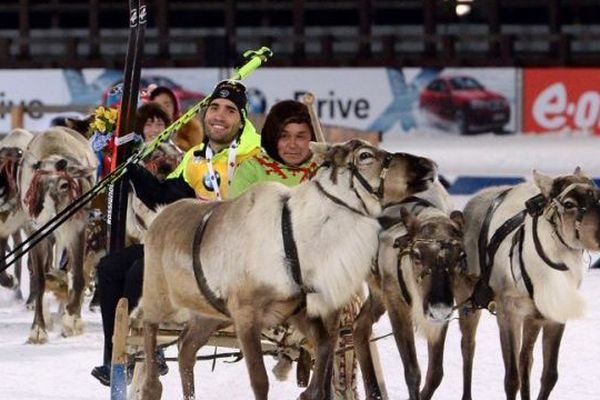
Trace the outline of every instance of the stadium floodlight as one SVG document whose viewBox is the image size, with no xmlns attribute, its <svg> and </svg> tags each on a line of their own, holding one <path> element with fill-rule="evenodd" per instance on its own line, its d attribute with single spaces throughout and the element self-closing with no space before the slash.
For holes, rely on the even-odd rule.
<svg viewBox="0 0 600 400">
<path fill-rule="evenodd" d="M 455 11 L 456 15 L 460 17 L 467 15 L 471 10 L 471 8 L 473 0 L 457 0 L 456 2 Z"/>
</svg>

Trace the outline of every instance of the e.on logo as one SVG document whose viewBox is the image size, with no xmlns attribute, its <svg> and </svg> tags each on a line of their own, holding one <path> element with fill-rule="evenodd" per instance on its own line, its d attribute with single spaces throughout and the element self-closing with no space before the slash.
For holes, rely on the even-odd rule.
<svg viewBox="0 0 600 400">
<path fill-rule="evenodd" d="M 552 69 L 548 70 L 525 70 L 524 127 L 526 132 L 541 132 L 570 130 L 600 133 L 600 93 L 594 89 L 600 87 L 598 80 L 593 78 L 600 70 L 583 70 Z"/>
</svg>

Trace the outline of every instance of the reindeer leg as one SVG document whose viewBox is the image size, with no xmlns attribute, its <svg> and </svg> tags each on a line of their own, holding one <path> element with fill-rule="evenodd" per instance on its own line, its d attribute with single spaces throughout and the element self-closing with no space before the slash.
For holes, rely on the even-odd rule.
<svg viewBox="0 0 600 400">
<path fill-rule="evenodd" d="M 481 311 L 473 311 L 459 310 L 459 324 L 461 332 L 461 350 L 463 362 L 463 391 L 462 400 L 472 400 L 472 383 L 473 363 L 475 348 L 475 341 L 479 320 L 481 315 Z"/>
<path fill-rule="evenodd" d="M 22 256 L 16 259 L 14 270 L 15 270 L 15 277 L 17 281 L 16 296 L 17 300 L 23 300 L 23 296 L 21 287 L 22 273 Z M 11 236 L 13 240 L 13 246 L 16 247 L 22 243 L 21 233 L 20 229 Z M 3 251 L 1 254 L 5 254 Z"/>
<path fill-rule="evenodd" d="M 472 400 L 472 383 L 473 363 L 475 348 L 475 343 L 477 328 L 481 315 L 481 311 L 468 309 L 464 306 L 459 308 L 459 325 L 461 333 L 461 351 L 463 362 L 463 389 L 462 400 Z M 454 290 L 457 305 L 464 303 L 471 295 L 473 291 L 475 283 L 465 275 L 461 275 L 455 283 Z"/>
<path fill-rule="evenodd" d="M 155 350 L 156 352 L 158 324 L 157 323 L 143 322 L 144 332 L 144 345 L 146 369 L 146 377 L 142 389 L 142 400 L 160 400 L 162 393 L 162 385 L 158 378 L 158 365 Z"/>
<path fill-rule="evenodd" d="M 261 341 L 260 337 L 261 333 L 261 329 L 256 322 L 260 320 L 256 317 L 256 311 L 249 307 L 242 307 L 238 308 L 234 308 L 232 312 L 232 317 L 234 321 L 236 333 L 246 364 L 248 371 L 252 388 L 254 393 L 255 400 L 267 400 L 269 386 L 267 374 L 263 358 Z"/>
<path fill-rule="evenodd" d="M 561 324 L 552 322 L 548 322 L 543 329 L 543 352 L 544 364 L 542 374 L 540 392 L 537 399 L 540 400 L 547 400 L 558 379 L 558 369 L 557 369 L 559 349 L 565 327 L 565 324 Z"/>
<path fill-rule="evenodd" d="M 27 343 L 34 344 L 42 344 L 47 342 L 48 338 L 43 312 L 43 298 L 45 290 L 45 273 L 50 267 L 49 253 L 51 250 L 50 241 L 44 240 L 30 250 L 28 258 L 28 267 L 31 272 L 31 279 L 35 281 L 35 285 L 38 289 L 35 294 L 34 303 L 34 318 Z"/>
<path fill-rule="evenodd" d="M 206 344 L 210 337 L 216 330 L 221 329 L 231 324 L 222 320 L 199 317 L 192 317 L 186 326 L 179 339 L 178 345 L 179 349 L 179 368 L 183 391 L 183 396 L 184 400 L 192 400 L 195 398 L 194 375 L 193 369 L 196 362 L 196 354 L 199 349 Z"/>
<path fill-rule="evenodd" d="M 83 299 L 83 292 L 85 284 L 85 280 L 83 272 L 83 258 L 85 239 L 80 235 L 73 235 L 72 242 L 68 253 L 69 259 L 70 273 L 72 276 L 72 285 L 69 285 L 69 300 L 66 306 L 66 311 L 63 317 L 63 324 L 62 335 L 65 337 L 80 335 L 83 331 L 83 323 L 81 317 L 81 310 Z"/>
<path fill-rule="evenodd" d="M 18 283 L 14 276 L 12 276 L 4 270 L 0 272 L 0 286 L 11 289 L 15 289 Z M 6 264 L 4 259 L 8 246 L 7 242 L 7 238 L 0 237 L 0 255 L 2 255 L 2 259 L 0 262 L 0 267 L 4 267 Z"/>
<path fill-rule="evenodd" d="M 530 374 L 533 361 L 533 349 L 541 328 L 541 324 L 531 317 L 524 318 L 523 329 L 523 339 L 520 353 L 519 366 L 521 381 L 521 386 L 520 391 L 522 400 L 530 400 Z"/>
<path fill-rule="evenodd" d="M 497 316 L 497 322 L 499 327 L 502 352 L 505 368 L 504 386 L 507 400 L 514 400 L 519 389 L 520 385 L 520 380 L 518 368 L 518 361 L 517 359 L 519 346 L 521 338 L 521 319 L 503 306 L 499 310 Z"/>
<path fill-rule="evenodd" d="M 366 400 L 372 400 L 383 399 L 374 365 L 369 343 L 372 332 L 372 325 L 376 323 L 386 310 L 380 295 L 375 294 L 375 290 L 370 289 L 370 293 L 354 323 L 353 335 L 354 339 L 354 347 L 360 366 L 365 390 Z"/>
<path fill-rule="evenodd" d="M 300 399 L 305 400 L 329 400 L 331 391 L 331 379 L 333 371 L 333 360 L 336 338 L 335 333 L 337 329 L 339 318 L 339 313 L 334 313 L 325 320 L 318 318 L 311 318 L 304 314 L 304 319 L 298 325 L 299 330 L 315 345 L 315 363 L 312 377 L 306 390 L 300 395 Z"/>
<path fill-rule="evenodd" d="M 405 380 L 408 388 L 409 396 L 409 400 L 418 400 L 420 395 L 419 392 L 421 377 L 415 346 L 415 340 L 410 308 L 400 297 L 400 290 L 397 285 L 394 287 L 384 288 L 384 299 L 392 327 L 396 343 L 403 363 Z"/>
<path fill-rule="evenodd" d="M 446 335 L 447 335 L 448 323 L 446 323 L 440 333 L 440 336 L 434 341 L 428 340 L 428 364 L 425 384 L 421 392 L 421 400 L 428 400 L 432 398 L 433 394 L 440 384 L 443 377 L 443 358 Z"/>
</svg>

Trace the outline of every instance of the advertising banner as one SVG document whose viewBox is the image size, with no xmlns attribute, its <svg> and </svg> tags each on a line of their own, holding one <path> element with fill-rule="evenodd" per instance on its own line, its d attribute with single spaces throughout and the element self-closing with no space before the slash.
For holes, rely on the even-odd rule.
<svg viewBox="0 0 600 400">
<path fill-rule="evenodd" d="M 579 69 L 563 69 L 559 68 L 543 69 L 528 68 L 523 71 L 523 104 L 524 132 L 539 133 L 562 131 L 576 131 L 600 134 L 600 69 L 585 68 Z"/>
<path fill-rule="evenodd" d="M 413 131 L 426 133 L 432 131 L 445 133 L 510 132 L 515 130 L 516 69 L 510 68 L 449 68 L 445 69 L 433 68 L 346 68 L 266 69 L 258 71 L 248 79 L 248 83 L 253 89 L 260 102 L 266 109 L 279 100 L 291 98 L 299 100 L 305 91 L 311 91 L 318 99 L 317 112 L 324 123 L 382 132 L 383 136 L 400 134 Z"/>
<path fill-rule="evenodd" d="M 516 70 L 512 68 L 443 68 L 270 68 L 266 67 L 258 70 L 245 81 L 250 97 L 250 113 L 263 113 L 279 100 L 290 99 L 300 100 L 307 90 L 317 97 L 316 108 L 323 123 L 356 129 L 382 132 L 383 137 L 411 132 L 417 133 L 466 134 L 494 131 L 503 133 L 515 131 Z M 47 128 L 56 114 L 43 114 L 34 106 L 49 105 L 98 105 L 111 87 L 122 79 L 122 71 L 101 69 L 57 70 L 0 70 L 0 105 L 25 104 L 29 111 L 26 115 L 25 127 L 32 130 Z M 229 75 L 227 71 L 215 68 L 183 68 L 179 69 L 143 69 L 141 87 L 153 84 L 172 88 L 186 108 L 211 91 L 218 80 Z M 0 133 L 10 130 L 10 114 L 0 114 Z"/>
<path fill-rule="evenodd" d="M 44 70 L 0 70 L 0 109 L 6 112 L 0 111 L 0 132 L 9 132 L 11 120 L 8 109 L 13 105 L 25 105 L 27 110 L 24 123 L 26 129 L 39 130 L 49 127 L 54 117 L 61 116 L 79 117 L 83 115 L 74 112 L 52 113 L 43 112 L 39 107 L 48 106 L 88 106 L 92 108 L 101 104 L 111 87 L 122 81 L 122 71 L 107 69 L 48 69 Z M 192 105 L 213 88 L 220 75 L 218 69 L 179 68 L 177 69 L 149 69 L 143 71 L 141 84 L 142 88 L 154 84 L 171 88 L 179 98 L 184 108 Z"/>
</svg>

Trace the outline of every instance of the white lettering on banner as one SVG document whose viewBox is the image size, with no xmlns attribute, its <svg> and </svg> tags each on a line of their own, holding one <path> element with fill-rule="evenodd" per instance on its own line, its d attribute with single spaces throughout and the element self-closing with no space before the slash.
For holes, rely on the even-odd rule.
<svg viewBox="0 0 600 400">
<path fill-rule="evenodd" d="M 567 126 L 568 117 L 572 117 L 573 123 L 573 128 L 585 130 L 593 129 L 595 125 L 600 126 L 600 94 L 596 91 L 586 91 L 574 102 L 569 101 L 566 87 L 562 82 L 558 82 L 551 85 L 542 91 L 534 101 L 532 113 L 536 123 L 546 129 L 557 130 Z"/>
<path fill-rule="evenodd" d="M 566 117 L 555 114 L 559 114 L 565 111 L 567 94 L 564 84 L 560 83 L 556 83 L 551 85 L 540 93 L 533 104 L 533 116 L 536 122 L 541 126 L 547 129 L 558 129 L 566 124 Z"/>
</svg>

